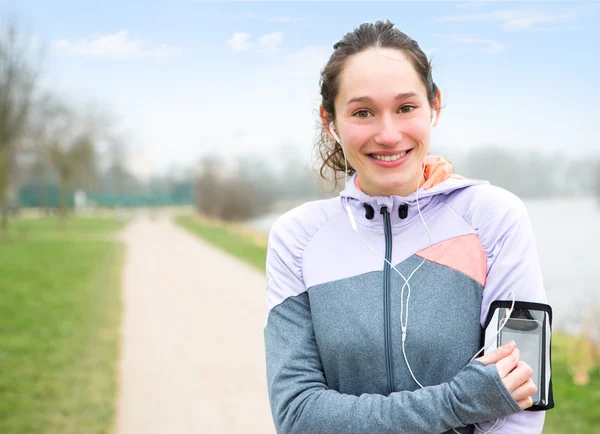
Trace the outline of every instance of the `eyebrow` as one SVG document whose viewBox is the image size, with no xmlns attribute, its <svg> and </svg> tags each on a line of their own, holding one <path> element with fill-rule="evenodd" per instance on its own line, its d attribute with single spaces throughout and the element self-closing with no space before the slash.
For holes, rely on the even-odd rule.
<svg viewBox="0 0 600 434">
<path fill-rule="evenodd" d="M 349 100 L 348 101 L 346 105 L 349 105 L 354 102 L 371 102 L 373 101 L 371 97 L 367 96 L 360 96 L 358 97 L 354 97 Z M 406 93 L 401 93 L 397 95 L 396 94 L 395 100 L 401 100 L 417 96 L 419 95 L 415 92 L 404 92 Z"/>
</svg>

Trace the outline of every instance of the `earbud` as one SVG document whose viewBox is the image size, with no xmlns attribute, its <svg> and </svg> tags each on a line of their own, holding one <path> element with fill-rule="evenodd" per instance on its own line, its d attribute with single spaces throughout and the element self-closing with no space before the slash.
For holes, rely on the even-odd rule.
<svg viewBox="0 0 600 434">
<path fill-rule="evenodd" d="M 336 141 L 341 147 L 341 141 L 337 135 L 335 131 L 335 129 L 333 121 L 329 123 L 330 130 Z"/>
<path fill-rule="evenodd" d="M 346 198 L 344 204 L 344 208 L 345 208 L 350 220 L 351 226 L 354 232 L 358 234 L 357 229 L 358 231 L 357 225 L 351 210 L 348 203 Z M 336 135 L 334 124 L 332 120 L 329 125 L 330 130 L 336 141 L 340 146 L 342 146 L 340 138 Z M 346 167 L 345 174 L 345 188 L 347 185 L 347 178 L 348 180 L 347 171 L 347 161 L 344 153 L 344 159 Z"/>
<path fill-rule="evenodd" d="M 435 123 L 437 116 L 437 111 L 435 110 L 433 110 L 433 115 L 430 126 L 433 127 Z"/>
</svg>

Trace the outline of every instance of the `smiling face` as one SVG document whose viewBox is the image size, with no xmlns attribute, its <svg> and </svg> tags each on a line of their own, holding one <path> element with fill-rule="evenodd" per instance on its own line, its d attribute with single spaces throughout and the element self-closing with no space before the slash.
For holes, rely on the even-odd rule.
<svg viewBox="0 0 600 434">
<path fill-rule="evenodd" d="M 356 171 L 363 191 L 372 196 L 408 195 L 416 190 L 422 175 L 422 164 L 430 146 L 430 127 L 434 110 L 439 111 L 441 96 L 438 91 L 437 99 L 432 106 L 428 100 L 425 85 L 412 65 L 410 59 L 403 51 L 387 48 L 372 48 L 348 57 L 339 77 L 339 92 L 334 102 L 336 116 L 334 122 L 336 132 L 340 139 L 348 162 Z M 321 106 L 321 116 L 327 129 L 330 120 Z"/>
</svg>

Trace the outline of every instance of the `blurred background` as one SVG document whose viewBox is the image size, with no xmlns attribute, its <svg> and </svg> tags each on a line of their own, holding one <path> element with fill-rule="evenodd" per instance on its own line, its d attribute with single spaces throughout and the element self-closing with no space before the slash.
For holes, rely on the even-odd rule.
<svg viewBox="0 0 600 434">
<path fill-rule="evenodd" d="M 318 133 L 319 75 L 337 41 L 361 22 L 388 18 L 415 40 L 433 61 L 434 79 L 445 97 L 440 122 L 433 131 L 432 152 L 449 160 L 460 175 L 489 180 L 524 199 L 533 224 L 548 300 L 554 311 L 553 367 L 556 408 L 548 413 L 545 433 L 600 433 L 600 235 L 600 87 L 597 82 L 600 4 L 591 2 L 296 2 L 108 1 L 97 3 L 68 1 L 0 0 L 0 433 L 273 432 L 266 393 L 262 336 L 264 321 L 264 265 L 268 232 L 278 216 L 307 201 L 336 196 L 341 188 L 318 177 L 320 165 L 313 147 Z M 213 324 L 230 319 L 215 338 Z M 234 315 L 223 305 L 241 302 Z M 240 378 L 235 387 L 222 385 L 231 377 Z M 228 353 L 244 344 L 244 353 Z"/>
</svg>

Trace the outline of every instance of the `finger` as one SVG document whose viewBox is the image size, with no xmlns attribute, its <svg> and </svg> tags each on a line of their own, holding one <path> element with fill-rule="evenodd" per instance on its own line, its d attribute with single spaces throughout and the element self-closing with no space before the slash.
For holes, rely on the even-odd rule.
<svg viewBox="0 0 600 434">
<path fill-rule="evenodd" d="M 516 347 L 511 354 L 497 362 L 496 365 L 501 378 L 503 379 L 516 367 L 519 362 L 520 358 L 520 350 Z"/>
<path fill-rule="evenodd" d="M 520 401 L 535 394 L 537 392 L 537 388 L 535 384 L 531 378 L 522 385 L 516 388 L 511 394 L 516 401 Z"/>
<path fill-rule="evenodd" d="M 526 398 L 520 401 L 517 401 L 518 404 L 521 409 L 526 409 L 532 406 L 533 405 L 533 401 L 531 397 L 527 398 Z"/>
<path fill-rule="evenodd" d="M 503 380 L 504 384 L 511 393 L 516 389 L 528 381 L 531 377 L 533 372 L 531 367 L 530 367 L 524 362 L 520 361 L 515 369 L 508 374 Z"/>
<path fill-rule="evenodd" d="M 503 358 L 510 354 L 514 349 L 516 345 L 514 341 L 510 341 L 510 342 L 502 346 L 495 349 L 490 353 L 484 355 L 476 359 L 480 361 L 486 365 L 488 365 L 496 363 Z"/>
</svg>

